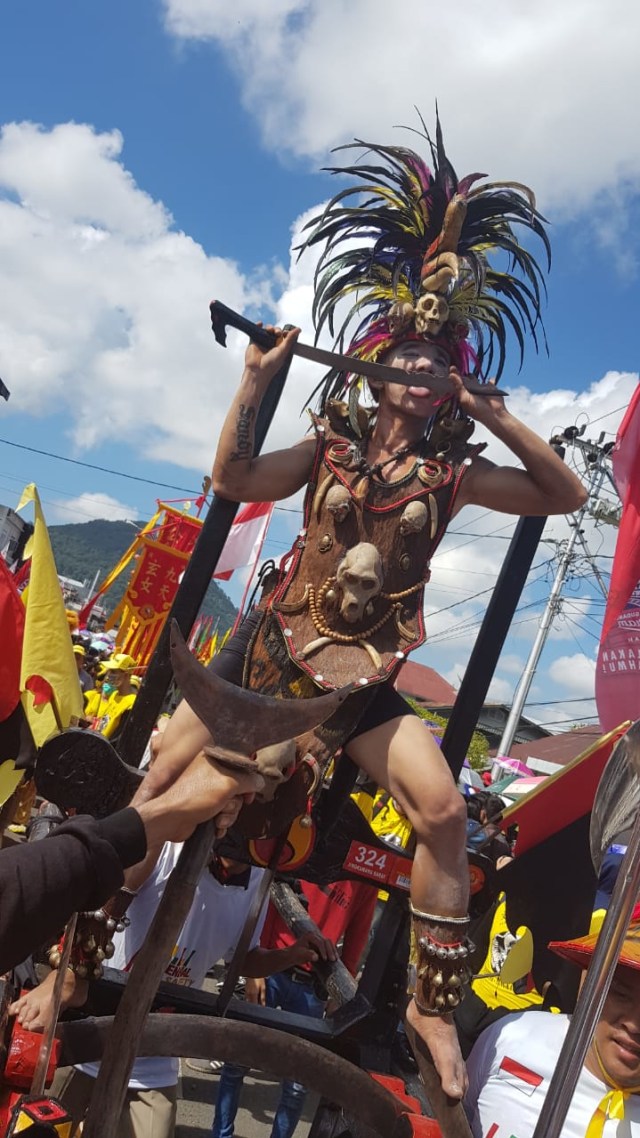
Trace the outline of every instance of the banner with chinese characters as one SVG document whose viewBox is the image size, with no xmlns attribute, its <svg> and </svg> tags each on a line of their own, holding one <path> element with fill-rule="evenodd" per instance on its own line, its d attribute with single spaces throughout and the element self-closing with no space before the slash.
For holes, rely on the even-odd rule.
<svg viewBox="0 0 640 1138">
<path fill-rule="evenodd" d="M 176 594 L 180 580 L 200 532 L 202 523 L 199 519 L 163 504 L 162 509 L 155 518 L 153 526 L 147 526 L 137 539 L 135 555 L 136 563 L 124 596 L 108 620 L 106 628 L 117 627 L 116 650 L 131 655 L 140 667 L 145 666 L 151 657 Z"/>
</svg>

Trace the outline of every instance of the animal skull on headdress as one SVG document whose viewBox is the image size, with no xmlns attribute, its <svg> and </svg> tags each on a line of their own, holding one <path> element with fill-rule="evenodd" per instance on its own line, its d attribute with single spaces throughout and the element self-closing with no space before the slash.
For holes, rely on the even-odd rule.
<svg viewBox="0 0 640 1138">
<path fill-rule="evenodd" d="M 410 328 L 414 320 L 415 312 L 413 305 L 409 302 L 396 301 L 392 304 L 387 315 L 387 322 L 390 334 L 394 337 L 398 337 Z"/>
<path fill-rule="evenodd" d="M 361 542 L 348 551 L 338 567 L 335 580 L 341 591 L 339 606 L 340 615 L 348 624 L 355 624 L 361 620 L 371 601 L 381 592 L 383 581 L 383 570 L 382 559 L 376 547 L 369 543 Z"/>
<path fill-rule="evenodd" d="M 326 497 L 326 506 L 328 510 L 332 515 L 336 524 L 341 523 L 347 516 L 351 508 L 351 499 L 348 490 L 343 485 L 334 485 L 328 491 Z"/>
<path fill-rule="evenodd" d="M 438 335 L 449 317 L 449 305 L 444 296 L 428 292 L 421 296 L 416 307 L 415 322 L 416 332 L 421 335 L 426 334 L 433 336 Z"/>
<path fill-rule="evenodd" d="M 413 501 L 408 503 L 404 510 L 400 520 L 400 533 L 404 536 L 420 532 L 426 524 L 428 517 L 428 513 L 427 508 L 423 502 L 419 501 Z"/>
</svg>

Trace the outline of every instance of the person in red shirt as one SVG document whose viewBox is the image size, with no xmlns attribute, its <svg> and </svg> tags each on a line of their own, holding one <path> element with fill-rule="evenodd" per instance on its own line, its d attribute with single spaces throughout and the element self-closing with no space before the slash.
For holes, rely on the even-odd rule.
<svg viewBox="0 0 640 1138">
<path fill-rule="evenodd" d="M 302 891 L 307 902 L 309 915 L 325 938 L 324 949 L 319 949 L 321 955 L 328 960 L 336 960 L 337 944 L 341 942 L 341 959 L 353 976 L 366 943 L 375 907 L 377 891 L 370 883 L 341 880 L 322 886 L 301 882 Z M 247 979 L 246 1000 L 290 1012 L 323 1018 L 327 994 L 320 989 L 311 964 L 294 967 L 261 979 Z M 211 1138 L 232 1138 L 244 1078 L 249 1068 L 225 1063 L 221 1073 Z M 301 1116 L 307 1092 L 303 1085 L 292 1080 L 283 1080 L 280 1097 L 271 1132 L 271 1138 L 291 1138 Z M 261 948 L 272 949 L 288 948 L 296 939 L 271 904 L 266 917 L 260 942 Z"/>
</svg>

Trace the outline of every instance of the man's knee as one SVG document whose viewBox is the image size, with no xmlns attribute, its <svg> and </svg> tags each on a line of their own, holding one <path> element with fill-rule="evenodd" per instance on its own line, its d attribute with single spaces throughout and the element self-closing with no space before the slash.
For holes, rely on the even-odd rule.
<svg viewBox="0 0 640 1138">
<path fill-rule="evenodd" d="M 429 844 L 445 841 L 464 845 L 466 834 L 466 825 L 467 815 L 464 800 L 456 787 L 452 786 L 450 790 L 446 790 L 420 800 L 412 820 L 417 839 Z"/>
</svg>

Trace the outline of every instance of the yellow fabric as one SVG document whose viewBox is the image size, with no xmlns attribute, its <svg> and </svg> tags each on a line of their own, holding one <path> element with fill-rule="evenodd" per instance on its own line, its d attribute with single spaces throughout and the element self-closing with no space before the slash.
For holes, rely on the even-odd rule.
<svg viewBox="0 0 640 1138">
<path fill-rule="evenodd" d="M 639 1086 L 623 1089 L 617 1086 L 607 1073 L 594 1040 L 593 1045 L 593 1050 L 603 1079 L 612 1089 L 606 1094 L 598 1105 L 589 1123 L 586 1133 L 586 1138 L 602 1138 L 605 1124 L 609 1119 L 619 1121 L 624 1119 L 625 1113 L 625 1103 L 631 1094 L 637 1094 L 640 1090 Z"/>
<path fill-rule="evenodd" d="M 503 893 L 499 899 L 490 930 L 487 954 L 479 970 L 479 978 L 474 979 L 471 986 L 480 999 L 490 1008 L 503 1007 L 513 1010 L 519 1010 L 539 1006 L 543 1003 L 543 998 L 535 988 L 525 992 L 517 992 L 513 983 L 505 983 L 494 970 L 492 960 L 492 947 L 497 937 L 503 936 L 510 932 L 506 919 L 506 899 Z M 517 929 L 515 934 L 520 936 L 523 930 Z"/>
<path fill-rule="evenodd" d="M 382 800 L 387 794 L 383 791 L 378 791 L 373 801 L 370 824 L 374 833 L 379 837 L 399 848 L 405 849 L 412 832 L 412 826 L 408 819 L 396 811 L 391 798 L 379 809 Z"/>
<path fill-rule="evenodd" d="M 586 1133 L 586 1138 L 602 1138 L 605 1122 L 610 1119 L 619 1120 L 624 1119 L 624 1103 L 630 1092 L 619 1090 L 611 1090 L 605 1095 L 595 1111 L 589 1123 Z"/>
<path fill-rule="evenodd" d="M 412 827 L 407 818 L 399 814 L 393 805 L 391 798 L 385 790 L 378 790 L 374 797 L 365 791 L 355 792 L 351 797 L 360 810 L 375 835 L 391 845 L 401 849 L 405 848 L 411 836 Z M 390 894 L 381 888 L 378 892 L 378 900 L 386 902 Z"/>
<path fill-rule="evenodd" d="M 85 701 L 85 710 L 84 714 L 86 719 L 93 719 L 99 716 L 106 705 L 107 700 L 107 696 L 103 696 L 102 691 L 95 689 L 91 689 L 85 693 L 84 699 Z"/>
<path fill-rule="evenodd" d="M 28 543 L 32 551 L 32 558 L 26 610 L 20 681 L 23 708 L 37 747 L 41 747 L 47 738 L 62 728 L 66 728 L 83 715 L 83 699 L 61 590 L 44 516 L 36 486 L 32 483 L 25 488 L 18 509 L 31 502 L 34 506 L 34 532 Z M 25 690 L 25 684 L 31 675 L 41 676 L 50 684 L 54 694 L 55 710 L 46 702 L 35 708 L 32 694 Z"/>
<path fill-rule="evenodd" d="M 9 759 L 0 764 L 0 807 L 2 807 L 12 796 L 23 778 L 24 771 L 20 770 L 16 770 L 14 760 Z"/>
<path fill-rule="evenodd" d="M 107 738 L 112 737 L 117 731 L 120 719 L 125 711 L 130 710 L 137 696 L 136 692 L 126 695 L 122 695 L 118 692 L 114 691 L 100 710 L 100 715 L 95 724 L 95 728 Z"/>
</svg>

